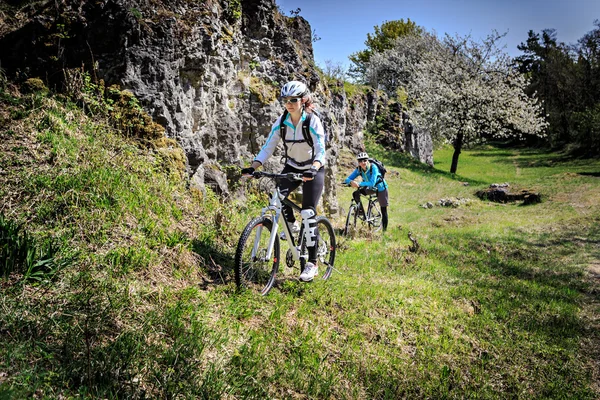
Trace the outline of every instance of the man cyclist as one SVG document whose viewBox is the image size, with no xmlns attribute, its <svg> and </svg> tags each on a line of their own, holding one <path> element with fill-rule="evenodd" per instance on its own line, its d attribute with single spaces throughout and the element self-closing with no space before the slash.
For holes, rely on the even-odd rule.
<svg viewBox="0 0 600 400">
<path fill-rule="evenodd" d="M 379 168 L 373 163 L 369 162 L 369 157 L 366 152 L 362 152 L 357 155 L 358 167 L 345 179 L 344 183 L 348 184 L 357 189 L 352 196 L 359 206 L 358 214 L 365 216 L 365 212 L 360 197 L 362 195 L 368 195 L 377 193 L 378 200 L 380 204 L 382 216 L 382 223 L 383 231 L 387 231 L 388 219 L 388 214 L 387 209 L 389 202 L 388 184 L 383 178 Z M 362 181 L 358 182 L 354 179 L 361 175 Z"/>
</svg>

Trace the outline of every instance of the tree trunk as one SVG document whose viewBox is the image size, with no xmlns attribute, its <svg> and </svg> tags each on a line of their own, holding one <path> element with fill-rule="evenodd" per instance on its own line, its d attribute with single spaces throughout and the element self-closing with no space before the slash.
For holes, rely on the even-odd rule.
<svg viewBox="0 0 600 400">
<path fill-rule="evenodd" d="M 452 162 L 450 170 L 451 173 L 456 174 L 459 155 L 460 155 L 463 142 L 463 133 L 458 133 L 456 138 L 454 142 L 454 152 L 452 158 Z"/>
</svg>

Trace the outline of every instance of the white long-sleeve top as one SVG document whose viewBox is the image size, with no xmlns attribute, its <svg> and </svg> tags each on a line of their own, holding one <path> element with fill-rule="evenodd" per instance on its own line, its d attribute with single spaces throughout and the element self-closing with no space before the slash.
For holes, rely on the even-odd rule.
<svg viewBox="0 0 600 400">
<path fill-rule="evenodd" d="M 291 116 L 288 112 L 284 121 L 281 121 L 283 115 L 279 117 L 273 125 L 268 138 L 255 159 L 262 164 L 273 154 L 281 138 L 281 124 L 285 125 L 285 133 L 287 141 L 287 164 L 300 170 L 306 170 L 311 167 L 312 162 L 302 166 L 297 164 L 309 161 L 318 161 L 325 166 L 325 132 L 320 118 L 314 113 L 311 116 L 309 130 L 313 140 L 313 148 L 306 142 L 296 143 L 288 141 L 303 140 L 302 125 L 308 115 L 303 110 L 301 119 L 295 128 L 291 121 Z M 314 160 L 313 159 L 313 150 L 314 152 Z"/>
</svg>

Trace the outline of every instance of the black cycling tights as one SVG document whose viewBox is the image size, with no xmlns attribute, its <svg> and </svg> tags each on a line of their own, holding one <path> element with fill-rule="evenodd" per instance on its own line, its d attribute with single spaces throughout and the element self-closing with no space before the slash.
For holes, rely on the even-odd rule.
<svg viewBox="0 0 600 400">
<path fill-rule="evenodd" d="M 321 167 L 313 180 L 305 182 L 284 180 L 281 182 L 280 189 L 281 193 L 287 198 L 291 192 L 297 188 L 302 184 L 302 209 L 312 209 L 316 214 L 317 210 L 317 205 L 323 192 L 325 172 L 324 167 Z M 289 206 L 283 205 L 282 211 L 287 221 L 292 223 L 296 220 L 293 212 Z M 309 257 L 309 261 L 315 263 L 317 259 L 317 246 L 308 247 Z M 286 164 L 281 173 L 283 174 L 291 172 L 300 174 L 304 172 Z M 318 235 L 318 228 L 315 233 Z"/>
<path fill-rule="evenodd" d="M 383 232 L 387 230 L 388 222 L 388 214 L 387 207 L 381 207 Z"/>
</svg>

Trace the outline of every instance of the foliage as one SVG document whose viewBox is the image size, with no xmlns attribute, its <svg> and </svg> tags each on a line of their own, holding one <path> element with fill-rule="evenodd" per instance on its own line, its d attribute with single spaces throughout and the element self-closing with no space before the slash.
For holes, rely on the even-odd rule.
<svg viewBox="0 0 600 400">
<path fill-rule="evenodd" d="M 575 144 L 583 148 L 588 152 L 596 152 L 597 155 L 600 150 L 600 102 L 593 107 L 580 112 L 574 112 L 571 114 L 569 122 L 572 127 L 571 135 Z"/>
<path fill-rule="evenodd" d="M 348 98 L 350 99 L 355 96 L 360 95 L 362 95 L 366 93 L 370 90 L 369 86 L 357 84 L 346 81 L 344 83 L 344 89 Z"/>
<path fill-rule="evenodd" d="M 325 66 L 323 70 L 324 77 L 329 81 L 345 81 L 347 75 L 347 71 L 343 64 L 338 62 L 337 64 L 330 60 L 325 60 Z"/>
<path fill-rule="evenodd" d="M 40 93 L 44 95 L 48 93 L 48 89 L 42 80 L 38 78 L 29 78 L 23 83 L 22 88 L 23 92 L 28 93 Z"/>
<path fill-rule="evenodd" d="M 100 114 L 108 116 L 114 127 L 124 136 L 147 140 L 155 140 L 164 136 L 164 127 L 154 122 L 141 106 L 137 98 L 130 91 L 122 90 L 117 84 L 106 88 L 103 80 L 96 81 L 91 77 L 90 73 L 81 69 L 65 70 L 65 86 L 67 94 L 81 104 L 83 108 L 93 114 Z"/>
<path fill-rule="evenodd" d="M 524 54 L 515 59 L 516 66 L 531 79 L 527 89 L 528 93 L 536 93 L 544 102 L 544 112 L 549 122 L 548 139 L 551 146 L 560 147 L 569 144 L 592 154 L 600 151 L 600 132 L 593 121 L 598 118 L 597 113 L 600 100 L 600 23 L 597 19 L 594 29 L 580 38 L 577 45 L 571 46 L 558 42 L 555 29 L 542 30 L 541 34 L 529 31 L 527 40 L 518 47 Z M 591 123 L 585 122 L 584 115 Z"/>
<path fill-rule="evenodd" d="M 0 265 L 0 277 L 8 278 L 12 274 L 18 274 L 25 281 L 42 281 L 54 275 L 57 271 L 65 262 L 57 261 L 57 248 L 50 243 L 44 243 L 40 244 L 28 234 L 22 225 L 8 219 L 0 212 L 0 259 L 2 262 Z"/>
<path fill-rule="evenodd" d="M 510 58 L 496 46 L 502 36 L 495 32 L 480 43 L 474 41 L 469 37 L 451 37 L 446 35 L 442 42 L 432 34 L 424 33 L 419 36 L 406 36 L 398 38 L 393 49 L 374 55 L 368 65 L 368 79 L 374 86 L 383 88 L 392 96 L 402 87 L 407 87 L 407 100 L 413 124 L 425 128 L 437 139 L 452 143 L 455 148 L 455 158 L 449 170 L 456 173 L 458 158 L 463 145 L 479 141 L 483 137 L 518 137 L 524 134 L 542 135 L 546 125 L 540 114 L 540 106 L 535 99 L 529 98 L 524 92 L 526 81 L 522 75 L 510 67 Z"/>
<path fill-rule="evenodd" d="M 233 23 L 241 19 L 242 13 L 242 5 L 241 0 L 228 0 L 224 3 L 226 4 L 225 15 L 228 20 Z"/>
<path fill-rule="evenodd" d="M 420 35 L 424 30 L 408 18 L 406 22 L 402 19 L 398 20 L 386 21 L 380 26 L 374 26 L 374 34 L 368 33 L 365 43 L 367 49 L 353 53 L 349 58 L 353 65 L 348 72 L 348 74 L 359 81 L 364 81 L 367 65 L 373 55 L 384 52 L 386 50 L 393 48 L 395 39 L 403 36 Z"/>
</svg>

